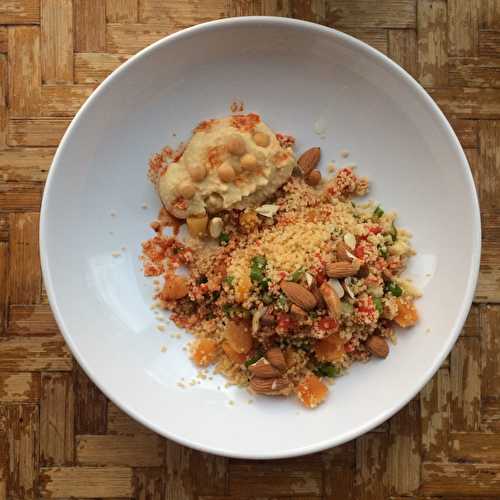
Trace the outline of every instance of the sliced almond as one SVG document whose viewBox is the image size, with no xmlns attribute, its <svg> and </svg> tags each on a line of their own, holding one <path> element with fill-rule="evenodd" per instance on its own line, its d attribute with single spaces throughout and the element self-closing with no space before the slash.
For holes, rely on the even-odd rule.
<svg viewBox="0 0 500 500">
<path fill-rule="evenodd" d="M 265 326 L 272 326 L 276 324 L 276 319 L 273 314 L 272 312 L 272 308 L 268 307 L 264 313 L 260 320 L 260 323 Z"/>
<path fill-rule="evenodd" d="M 299 318 L 303 318 L 307 317 L 307 313 L 301 308 L 295 304 L 292 304 L 290 309 L 290 313 L 296 317 Z"/>
<path fill-rule="evenodd" d="M 270 363 L 266 358 L 260 358 L 258 361 L 249 366 L 249 370 L 254 376 L 262 378 L 274 378 L 280 376 L 280 371 L 272 365 Z"/>
<path fill-rule="evenodd" d="M 334 318 L 338 320 L 341 314 L 341 303 L 340 299 L 329 283 L 325 282 L 320 286 L 320 291 L 326 304 L 328 310 L 330 315 Z"/>
<path fill-rule="evenodd" d="M 342 285 L 338 279 L 333 278 L 333 279 L 328 280 L 329 283 L 340 299 L 344 296 L 345 292 L 344 287 L 343 289 Z"/>
<path fill-rule="evenodd" d="M 320 159 L 321 153 L 321 149 L 318 147 L 314 147 L 309 149 L 302 154 L 298 160 L 298 165 L 304 176 L 307 176 L 318 164 Z"/>
<path fill-rule="evenodd" d="M 317 301 L 315 297 L 308 289 L 301 285 L 297 283 L 291 282 L 283 282 L 281 286 L 282 290 L 290 301 L 306 311 L 312 310 L 317 305 Z"/>
<path fill-rule="evenodd" d="M 360 268 L 360 263 L 357 261 L 348 262 L 346 261 L 338 261 L 326 265 L 326 272 L 329 277 L 334 278 L 343 278 L 356 275 Z"/>
<path fill-rule="evenodd" d="M 255 393 L 265 395 L 273 395 L 284 394 L 288 393 L 290 388 L 290 384 L 288 380 L 282 377 L 272 378 L 267 378 L 253 377 L 250 381 L 250 387 Z"/>
<path fill-rule="evenodd" d="M 287 364 L 283 353 L 280 348 L 275 347 L 268 350 L 265 356 L 270 363 L 276 368 L 281 371 L 285 371 L 287 368 Z"/>
<path fill-rule="evenodd" d="M 352 250 L 354 250 L 356 246 L 356 240 L 355 236 L 351 233 L 346 233 L 343 238 L 346 245 Z"/>
<path fill-rule="evenodd" d="M 373 335 L 367 339 L 365 345 L 369 352 L 375 356 L 381 358 L 386 358 L 389 353 L 389 347 L 387 341 L 382 337 L 377 335 Z"/>
</svg>

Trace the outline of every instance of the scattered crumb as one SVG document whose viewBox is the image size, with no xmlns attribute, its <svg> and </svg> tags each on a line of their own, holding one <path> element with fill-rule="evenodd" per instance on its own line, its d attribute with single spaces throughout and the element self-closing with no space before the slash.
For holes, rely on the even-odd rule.
<svg viewBox="0 0 500 500">
<path fill-rule="evenodd" d="M 154 278 L 156 279 L 153 279 L 153 283 L 154 285 L 158 285 L 160 284 L 160 280 L 158 278 Z"/>
<path fill-rule="evenodd" d="M 336 166 L 334 162 L 332 162 L 327 165 L 328 174 L 329 173 L 334 173 L 336 169 Z"/>
<path fill-rule="evenodd" d="M 229 406 L 230 405 L 234 406 L 235 404 L 236 403 L 232 400 L 230 400 L 229 402 Z"/>
<path fill-rule="evenodd" d="M 232 385 L 231 384 L 227 382 L 224 384 L 224 388 L 228 388 Z"/>
<path fill-rule="evenodd" d="M 183 351 L 187 351 L 188 350 L 186 346 L 183 346 L 182 349 Z"/>
<path fill-rule="evenodd" d="M 217 386 L 217 390 L 221 390 L 221 387 L 219 386 Z"/>
<path fill-rule="evenodd" d="M 247 402 L 247 404 L 253 404 L 253 400 L 251 399 L 250 398 Z"/>
<path fill-rule="evenodd" d="M 426 333 L 430 333 L 431 332 L 431 328 L 427 328 L 425 331 Z"/>
<path fill-rule="evenodd" d="M 184 389 L 186 388 L 184 384 L 182 382 L 178 382 L 177 385 L 179 387 Z"/>
<path fill-rule="evenodd" d="M 349 151 L 344 149 L 343 151 L 342 149 L 340 153 L 342 158 L 348 158 L 350 154 L 350 152 Z"/>
<path fill-rule="evenodd" d="M 121 249 L 121 250 L 125 252 L 127 250 L 126 246 L 122 246 Z"/>
<path fill-rule="evenodd" d="M 163 353 L 167 351 L 167 347 L 163 345 L 163 347 L 162 345 L 160 351 Z"/>
<path fill-rule="evenodd" d="M 144 203 L 141 204 L 141 208 L 144 209 L 145 209 L 149 208 L 148 204 L 144 202 Z"/>
<path fill-rule="evenodd" d="M 177 333 L 175 337 L 178 339 L 181 339 L 181 334 L 179 333 Z"/>
<path fill-rule="evenodd" d="M 236 99 L 230 104 L 230 110 L 232 113 L 236 113 L 240 112 L 240 113 L 244 111 L 244 103 L 242 100 Z"/>
<path fill-rule="evenodd" d="M 165 331 L 165 325 L 159 324 L 156 326 L 157 330 L 162 332 Z"/>
<path fill-rule="evenodd" d="M 114 251 L 110 254 L 114 257 L 118 257 L 121 256 L 121 252 L 117 251 Z"/>
<path fill-rule="evenodd" d="M 426 272 L 425 277 L 430 277 L 433 275 L 431 273 L 427 273 Z"/>
<path fill-rule="evenodd" d="M 213 378 L 214 377 L 210 376 L 209 375 L 208 380 L 212 381 L 210 380 L 213 380 Z"/>
<path fill-rule="evenodd" d="M 114 232 L 113 231 L 109 231 L 109 235 L 113 236 L 114 234 Z"/>
<path fill-rule="evenodd" d="M 117 212 L 115 210 L 111 210 L 110 212 L 110 216 L 112 217 L 116 217 L 117 216 Z"/>
<path fill-rule="evenodd" d="M 177 135 L 174 131 L 172 134 L 172 137 L 177 137 Z"/>
<path fill-rule="evenodd" d="M 149 306 L 151 310 L 157 309 L 158 305 L 157 303 L 151 303 L 153 304 L 149 304 L 151 305 Z"/>
</svg>

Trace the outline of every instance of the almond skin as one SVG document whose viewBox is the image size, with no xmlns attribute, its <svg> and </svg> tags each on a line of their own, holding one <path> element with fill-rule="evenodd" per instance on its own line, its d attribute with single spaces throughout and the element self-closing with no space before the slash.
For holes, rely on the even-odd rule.
<svg viewBox="0 0 500 500">
<path fill-rule="evenodd" d="M 320 159 L 321 153 L 321 149 L 318 147 L 314 147 L 309 149 L 302 154 L 298 160 L 298 165 L 304 176 L 307 176 L 318 164 Z"/>
<path fill-rule="evenodd" d="M 334 278 L 343 278 L 356 275 L 360 268 L 360 263 L 356 261 L 351 262 L 343 261 L 338 261 L 326 265 L 326 272 L 329 277 Z"/>
<path fill-rule="evenodd" d="M 354 259 L 351 258 L 353 257 L 348 254 L 350 254 L 350 250 L 347 246 L 343 241 L 339 240 L 336 246 L 336 250 L 337 256 L 339 260 L 344 261 L 350 262 Z"/>
<path fill-rule="evenodd" d="M 255 376 L 261 378 L 275 378 L 280 376 L 280 371 L 276 368 L 265 358 L 262 358 L 253 364 L 249 366 L 249 371 Z"/>
<path fill-rule="evenodd" d="M 304 310 L 307 311 L 314 309 L 317 305 L 317 301 L 314 295 L 307 289 L 301 285 L 297 283 L 291 282 L 283 282 L 281 286 L 282 290 L 290 301 Z"/>
<path fill-rule="evenodd" d="M 320 286 L 320 291 L 327 306 L 330 316 L 338 320 L 340 316 L 341 312 L 341 302 L 338 296 L 332 287 L 326 281 Z"/>
<path fill-rule="evenodd" d="M 282 377 L 274 378 L 267 378 L 253 377 L 250 381 L 250 387 L 256 394 L 271 395 L 285 394 L 289 392 L 290 384 L 288 380 Z"/>
<path fill-rule="evenodd" d="M 307 184 L 313 187 L 317 186 L 321 181 L 322 176 L 319 170 L 314 170 L 314 169 L 306 176 L 305 180 Z"/>
<path fill-rule="evenodd" d="M 292 304 L 290 309 L 290 313 L 294 316 L 298 318 L 303 318 L 307 317 L 307 313 L 301 308 L 298 306 L 294 304 Z"/>
<path fill-rule="evenodd" d="M 365 345 L 369 352 L 375 356 L 379 358 L 386 358 L 389 353 L 389 347 L 387 341 L 382 337 L 377 335 L 373 335 L 367 339 Z"/>
<path fill-rule="evenodd" d="M 287 368 L 287 364 L 283 353 L 280 348 L 276 347 L 268 350 L 265 355 L 268 361 L 276 368 L 281 371 L 285 371 Z"/>
</svg>

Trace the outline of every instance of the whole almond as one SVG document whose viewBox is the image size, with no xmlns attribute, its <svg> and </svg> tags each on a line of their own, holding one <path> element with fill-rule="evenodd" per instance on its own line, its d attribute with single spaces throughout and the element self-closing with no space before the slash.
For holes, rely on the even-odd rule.
<svg viewBox="0 0 500 500">
<path fill-rule="evenodd" d="M 389 347 L 387 341 L 382 337 L 377 335 L 373 335 L 367 339 L 365 345 L 369 352 L 375 356 L 381 358 L 386 358 L 389 353 Z"/>
<path fill-rule="evenodd" d="M 250 381 L 250 387 L 256 394 L 271 395 L 284 394 L 289 392 L 290 384 L 288 380 L 282 377 L 272 378 L 267 378 L 253 377 Z"/>
<path fill-rule="evenodd" d="M 276 368 L 265 358 L 261 358 L 256 362 L 249 366 L 249 370 L 254 376 L 262 378 L 274 378 L 279 377 L 280 371 Z"/>
<path fill-rule="evenodd" d="M 339 260 L 350 262 L 353 260 L 353 256 L 350 252 L 350 250 L 347 246 L 344 241 L 341 240 L 340 239 L 336 245 L 336 253 Z"/>
<path fill-rule="evenodd" d="M 317 305 L 317 301 L 314 295 L 307 289 L 303 286 L 297 283 L 291 282 L 283 282 L 281 286 L 282 290 L 290 301 L 298 306 L 302 309 L 308 311 L 313 309 Z"/>
<path fill-rule="evenodd" d="M 325 282 L 320 286 L 320 291 L 327 306 L 330 316 L 338 320 L 340 316 L 341 312 L 341 303 L 340 299 L 334 290 L 329 283 Z"/>
<path fill-rule="evenodd" d="M 319 170 L 314 169 L 306 176 L 305 180 L 307 184 L 313 187 L 317 186 L 321 181 L 322 176 Z"/>
<path fill-rule="evenodd" d="M 297 163 L 304 176 L 307 176 L 318 164 L 320 159 L 321 153 L 321 149 L 318 147 L 313 147 L 304 152 L 299 158 Z"/>
<path fill-rule="evenodd" d="M 299 318 L 303 318 L 307 317 L 307 313 L 301 308 L 295 304 L 292 304 L 290 309 L 290 313 L 296 317 Z"/>
<path fill-rule="evenodd" d="M 279 347 L 275 347 L 270 349 L 266 352 L 265 356 L 270 363 L 276 368 L 281 371 L 285 371 L 287 368 L 287 364 L 283 353 Z"/>
<path fill-rule="evenodd" d="M 356 275 L 360 268 L 360 263 L 357 261 L 350 262 L 344 261 L 338 261 L 326 265 L 326 272 L 329 277 L 334 278 L 343 278 Z"/>
</svg>

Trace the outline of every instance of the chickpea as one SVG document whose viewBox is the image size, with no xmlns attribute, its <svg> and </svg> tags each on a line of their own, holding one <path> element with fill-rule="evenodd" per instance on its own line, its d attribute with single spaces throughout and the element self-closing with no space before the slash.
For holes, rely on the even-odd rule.
<svg viewBox="0 0 500 500">
<path fill-rule="evenodd" d="M 188 165 L 187 168 L 192 180 L 195 182 L 200 182 L 206 178 L 207 172 L 206 167 L 203 165 Z"/>
<path fill-rule="evenodd" d="M 209 213 L 213 214 L 219 212 L 223 207 L 223 199 L 220 194 L 216 193 L 213 193 L 207 198 L 206 203 L 206 207 Z"/>
<path fill-rule="evenodd" d="M 264 148 L 269 146 L 270 142 L 270 138 L 268 134 L 260 132 L 258 132 L 253 135 L 253 139 L 256 145 Z"/>
<path fill-rule="evenodd" d="M 227 150 L 232 154 L 236 156 L 243 156 L 246 152 L 246 146 L 244 141 L 241 137 L 237 135 L 233 135 L 228 139 L 227 146 Z"/>
<path fill-rule="evenodd" d="M 251 171 L 255 170 L 257 168 L 258 164 L 256 157 L 252 154 L 247 153 L 241 157 L 240 162 L 241 165 L 244 170 Z"/>
<path fill-rule="evenodd" d="M 236 175 L 234 170 L 230 163 L 226 161 L 226 162 L 222 163 L 217 169 L 217 172 L 219 177 L 222 182 L 228 183 L 233 181 L 236 177 Z"/>
<path fill-rule="evenodd" d="M 196 190 L 195 186 L 191 181 L 187 180 L 182 182 L 181 182 L 178 188 L 178 191 L 181 196 L 186 199 L 192 199 L 195 194 Z"/>
</svg>

